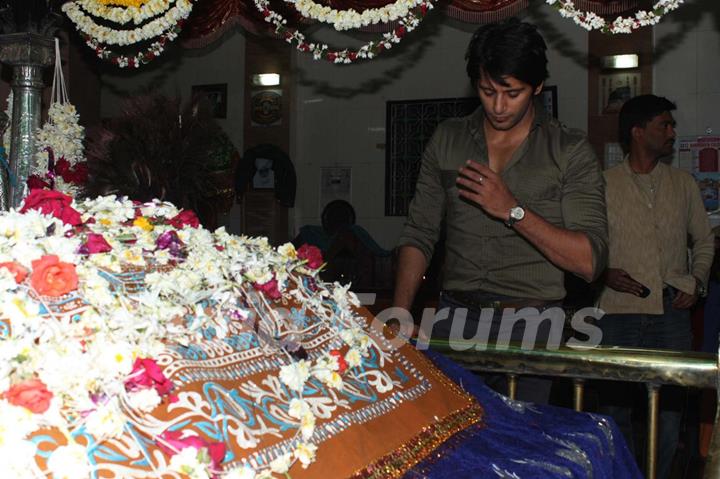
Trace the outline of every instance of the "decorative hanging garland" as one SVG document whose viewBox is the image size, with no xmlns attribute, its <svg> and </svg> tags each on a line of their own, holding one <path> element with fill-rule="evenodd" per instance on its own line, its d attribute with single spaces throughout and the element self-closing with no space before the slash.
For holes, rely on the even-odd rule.
<svg viewBox="0 0 720 479">
<path fill-rule="evenodd" d="M 193 8 L 192 0 L 74 0 L 63 4 L 62 9 L 75 25 L 89 47 L 93 49 L 98 57 L 114 64 L 121 68 L 128 67 L 137 68 L 157 58 L 165 49 L 166 44 L 176 39 Z M 108 45 L 126 46 L 149 41 L 153 41 L 148 47 L 131 54 L 121 54 L 109 49 Z M 93 18 L 100 18 L 123 26 L 131 22 L 139 26 L 133 29 L 117 29 L 98 24 Z"/>
<path fill-rule="evenodd" d="M 323 23 L 332 24 L 337 31 L 356 29 L 370 25 L 395 21 L 408 15 L 409 11 L 423 3 L 422 0 L 397 0 L 393 3 L 379 8 L 373 8 L 364 10 L 360 13 L 353 9 L 343 10 L 337 10 L 330 7 L 316 3 L 311 0 L 283 0 L 287 3 L 293 4 L 296 10 L 303 16 Z"/>
<path fill-rule="evenodd" d="M 132 68 L 138 68 L 142 65 L 146 64 L 155 59 L 163 53 L 166 44 L 173 41 L 181 32 L 184 21 L 180 21 L 169 31 L 159 37 L 157 41 L 152 43 L 149 47 L 141 51 L 131 55 L 121 55 L 99 44 L 96 39 L 87 35 L 83 35 L 83 37 L 89 47 L 94 50 L 98 57 L 111 63 L 121 68 L 129 67 Z"/>
<path fill-rule="evenodd" d="M 641 10 L 635 13 L 634 17 L 626 17 L 618 16 L 615 20 L 608 24 L 604 18 L 592 12 L 588 12 L 577 10 L 572 0 L 546 0 L 546 3 L 555 7 L 563 17 L 572 19 L 576 24 L 589 31 L 597 29 L 605 33 L 610 33 L 614 34 L 623 33 L 629 33 L 641 27 L 657 24 L 663 16 L 679 7 L 685 0 L 660 0 L 655 3 L 650 11 Z"/>
<path fill-rule="evenodd" d="M 114 7 L 103 4 L 101 0 L 76 0 L 77 4 L 94 17 L 101 18 L 122 25 L 129 23 L 131 21 L 136 24 L 140 24 L 146 20 L 157 16 L 166 12 L 176 0 L 149 0 L 141 6 L 124 8 L 120 7 Z"/>
<path fill-rule="evenodd" d="M 405 16 L 399 18 L 397 27 L 390 32 L 384 34 L 381 40 L 368 42 L 357 50 L 331 50 L 327 44 L 321 43 L 308 43 L 304 35 L 296 29 L 287 27 L 287 21 L 278 13 L 270 9 L 268 0 L 254 0 L 256 7 L 263 15 L 266 21 L 274 25 L 276 34 L 282 37 L 289 43 L 296 43 L 296 49 L 303 52 L 311 53 L 316 60 L 322 59 L 336 63 L 351 63 L 359 59 L 371 59 L 400 42 L 405 35 L 416 28 L 429 10 L 433 9 L 433 0 L 421 0 L 417 2 L 414 8 L 410 8 Z M 373 11 L 378 11 L 383 9 L 369 9 Z M 331 19 L 331 23 L 336 23 Z"/>
</svg>

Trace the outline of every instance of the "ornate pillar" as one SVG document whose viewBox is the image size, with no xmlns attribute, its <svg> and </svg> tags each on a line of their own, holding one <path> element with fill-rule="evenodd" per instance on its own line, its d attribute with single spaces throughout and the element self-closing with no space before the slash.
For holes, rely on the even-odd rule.
<svg viewBox="0 0 720 479">
<path fill-rule="evenodd" d="M 10 177 L 5 185 L 0 185 L 0 196 L 7 199 L 6 204 L 0 204 L 3 209 L 19 206 L 27 193 L 27 180 L 35 155 L 34 134 L 40 126 L 42 89 L 44 85 L 42 79 L 43 70 L 54 63 L 54 42 L 52 38 L 34 33 L 14 33 L 0 35 L 0 62 L 12 67 L 13 75 L 11 86 L 13 94 L 13 105 L 11 131 L 11 142 L 9 155 Z M 3 189 L 7 194 L 2 196 Z"/>
</svg>

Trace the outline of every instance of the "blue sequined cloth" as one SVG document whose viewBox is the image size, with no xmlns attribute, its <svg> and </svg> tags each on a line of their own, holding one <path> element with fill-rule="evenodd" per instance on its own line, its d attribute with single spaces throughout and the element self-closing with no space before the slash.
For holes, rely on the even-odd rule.
<svg viewBox="0 0 720 479">
<path fill-rule="evenodd" d="M 406 479 L 421 479 L 499 478 L 518 479 L 571 478 L 606 479 L 643 478 L 618 428 L 612 420 L 604 416 L 587 413 L 579 413 L 569 409 L 513 401 L 489 389 L 479 377 L 439 354 L 429 351 L 428 355 L 442 371 L 476 397 L 485 410 L 484 428 L 472 428 L 440 448 L 435 454 L 406 473 Z"/>
</svg>

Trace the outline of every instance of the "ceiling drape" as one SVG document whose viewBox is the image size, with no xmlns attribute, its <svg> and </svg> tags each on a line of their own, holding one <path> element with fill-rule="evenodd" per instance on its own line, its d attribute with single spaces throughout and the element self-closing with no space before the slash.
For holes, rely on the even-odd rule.
<svg viewBox="0 0 720 479">
<path fill-rule="evenodd" d="M 182 42 L 185 47 L 194 48 L 205 46 L 213 42 L 223 35 L 225 31 L 237 25 L 253 33 L 267 32 L 269 27 L 257 10 L 253 0 L 198 0 L 185 28 Z M 444 7 L 447 15 L 458 20 L 471 23 L 484 23 L 500 20 L 516 14 L 528 6 L 529 1 L 545 1 L 543 0 L 453 0 L 449 2 L 439 2 L 439 7 Z M 637 7 L 641 0 L 575 0 L 576 7 L 582 10 L 588 10 L 600 15 L 615 15 Z M 359 11 L 369 8 L 378 8 L 393 2 L 393 0 L 315 0 L 341 10 L 352 8 Z M 289 18 L 293 18 L 293 12 L 286 2 L 275 0 L 271 5 Z M 369 30 L 383 30 L 383 26 L 367 29 Z M 302 20 L 295 15 L 295 22 Z"/>
</svg>

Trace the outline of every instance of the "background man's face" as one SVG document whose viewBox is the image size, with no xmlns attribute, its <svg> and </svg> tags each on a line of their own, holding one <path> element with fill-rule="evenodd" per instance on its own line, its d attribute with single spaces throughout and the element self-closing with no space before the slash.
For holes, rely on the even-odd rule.
<svg viewBox="0 0 720 479">
<path fill-rule="evenodd" d="M 511 76 L 503 76 L 506 86 L 496 82 L 483 71 L 478 82 L 478 94 L 484 109 L 485 116 L 492 127 L 497 130 L 507 131 L 512 129 L 526 117 L 531 110 L 532 102 L 535 95 L 539 94 L 542 89 L 542 84 L 535 88 L 528 84 Z"/>
<path fill-rule="evenodd" d="M 665 112 L 651 119 L 644 128 L 640 128 L 641 133 L 640 139 L 644 144 L 647 150 L 654 154 L 657 157 L 662 157 L 672 155 L 674 150 L 674 144 L 676 135 L 675 130 L 675 122 L 670 112 Z"/>
</svg>

